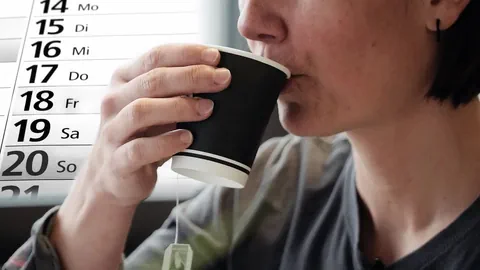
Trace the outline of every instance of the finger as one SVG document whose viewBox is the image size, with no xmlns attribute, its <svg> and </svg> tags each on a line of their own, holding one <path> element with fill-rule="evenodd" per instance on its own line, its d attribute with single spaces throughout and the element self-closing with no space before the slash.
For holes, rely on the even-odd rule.
<svg viewBox="0 0 480 270">
<path fill-rule="evenodd" d="M 106 125 L 106 132 L 108 132 L 108 137 L 112 143 L 122 143 L 140 131 L 142 131 L 149 127 L 171 124 L 181 122 L 192 122 L 204 120 L 211 114 L 214 105 L 211 100 L 205 99 L 182 97 L 176 97 L 172 98 L 161 98 L 154 99 L 146 98 L 138 99 L 131 103 L 123 109 L 110 121 Z"/>
<path fill-rule="evenodd" d="M 202 64 L 216 66 L 220 59 L 220 55 L 219 50 L 202 45 L 182 44 L 170 44 L 168 45 L 164 45 L 154 48 L 138 58 L 116 70 L 113 76 L 113 80 L 118 80 L 122 82 L 127 82 L 135 78 L 140 75 L 160 67 L 176 67 Z"/>
<path fill-rule="evenodd" d="M 112 162 L 115 166 L 114 170 L 120 174 L 127 174 L 138 170 L 144 166 L 168 159 L 175 154 L 188 148 L 192 142 L 193 138 L 191 132 L 186 130 L 177 130 L 154 137 L 146 137 L 138 138 L 127 143 L 118 148 L 114 153 Z"/>
<path fill-rule="evenodd" d="M 140 98 L 154 98 L 171 97 L 185 95 L 190 95 L 196 93 L 210 93 L 222 91 L 228 86 L 231 80 L 231 74 L 229 70 L 224 68 L 216 68 L 204 65 L 197 65 L 195 66 L 169 68 L 159 68 L 151 71 L 136 78 L 123 86 L 115 95 L 114 104 L 109 104 L 115 107 L 112 112 L 119 111 L 128 104 Z"/>
<path fill-rule="evenodd" d="M 146 137 L 152 137 L 157 136 L 162 134 L 176 129 L 176 124 L 165 124 L 167 125 L 155 126 L 151 127 L 146 129 L 143 136 Z"/>
<path fill-rule="evenodd" d="M 156 126 L 144 128 L 140 130 L 135 134 L 132 136 L 132 140 L 133 138 L 144 137 L 154 137 L 165 133 L 170 132 L 176 129 L 176 124 L 168 124 L 164 125 Z"/>
<path fill-rule="evenodd" d="M 152 164 L 152 166 L 154 166 L 157 170 L 160 166 L 161 167 L 171 158 L 164 158 L 166 159 L 162 159 Z"/>
</svg>

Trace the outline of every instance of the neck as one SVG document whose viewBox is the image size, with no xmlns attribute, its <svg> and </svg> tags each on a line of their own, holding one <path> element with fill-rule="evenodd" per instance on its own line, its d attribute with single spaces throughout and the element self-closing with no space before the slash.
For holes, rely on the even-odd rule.
<svg viewBox="0 0 480 270">
<path fill-rule="evenodd" d="M 348 135 L 353 147 L 358 192 L 365 210 L 361 232 L 361 243 L 366 243 L 364 252 L 372 257 L 379 256 L 387 263 L 392 262 L 406 255 L 421 246 L 456 219 L 480 195 L 480 102 L 476 100 L 468 105 L 455 110 L 445 104 L 441 106 L 435 102 L 429 102 L 387 124 L 358 130 L 350 131 Z"/>
</svg>

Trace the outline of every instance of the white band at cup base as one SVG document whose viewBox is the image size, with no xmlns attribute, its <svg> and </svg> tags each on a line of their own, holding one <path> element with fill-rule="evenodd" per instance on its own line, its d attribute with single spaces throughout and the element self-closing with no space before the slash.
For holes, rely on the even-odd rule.
<svg viewBox="0 0 480 270">
<path fill-rule="evenodd" d="M 179 174 L 199 181 L 211 184 L 213 184 L 230 188 L 243 188 L 248 180 L 249 174 L 245 172 L 245 169 L 241 169 L 233 164 L 230 167 L 227 162 L 216 162 L 211 160 L 208 156 L 200 157 L 198 153 L 200 151 L 194 151 L 197 152 L 194 156 L 188 155 L 190 153 L 186 152 L 187 155 L 178 155 L 172 157 L 171 170 Z"/>
</svg>

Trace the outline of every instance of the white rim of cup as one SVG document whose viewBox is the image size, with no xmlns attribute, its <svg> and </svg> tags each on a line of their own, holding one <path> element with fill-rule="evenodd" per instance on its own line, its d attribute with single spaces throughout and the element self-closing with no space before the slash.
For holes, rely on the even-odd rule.
<svg viewBox="0 0 480 270">
<path fill-rule="evenodd" d="M 283 72 L 287 77 L 287 79 L 290 79 L 291 75 L 291 71 L 286 67 L 282 65 L 279 63 L 267 58 L 260 56 L 254 54 L 249 52 L 233 48 L 215 45 L 205 45 L 208 47 L 217 49 L 221 51 L 238 55 L 248 58 L 256 60 L 263 63 L 271 66 Z"/>
</svg>

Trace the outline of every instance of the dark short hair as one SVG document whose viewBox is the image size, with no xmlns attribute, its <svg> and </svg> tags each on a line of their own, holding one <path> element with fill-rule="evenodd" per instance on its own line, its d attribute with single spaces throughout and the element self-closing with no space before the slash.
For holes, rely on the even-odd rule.
<svg viewBox="0 0 480 270">
<path fill-rule="evenodd" d="M 468 103 L 475 99 L 480 93 L 480 0 L 471 0 L 455 24 L 447 30 L 441 32 L 441 37 L 439 46 L 438 65 L 437 75 L 427 96 L 442 101 L 450 101 L 455 108 Z"/>
</svg>

